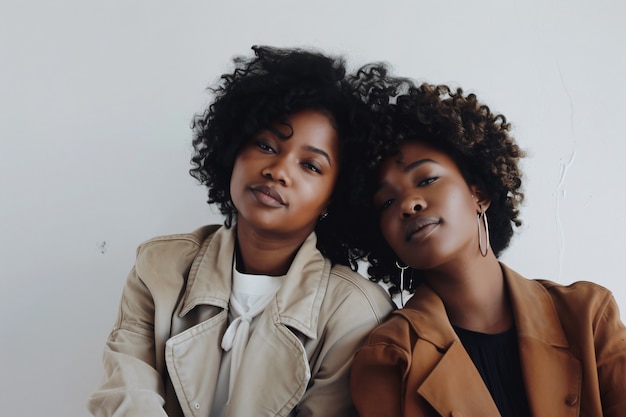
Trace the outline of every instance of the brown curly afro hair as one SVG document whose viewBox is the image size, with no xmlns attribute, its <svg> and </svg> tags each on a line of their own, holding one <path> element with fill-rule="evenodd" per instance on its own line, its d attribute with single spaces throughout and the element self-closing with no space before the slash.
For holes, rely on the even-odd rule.
<svg viewBox="0 0 626 417">
<path fill-rule="evenodd" d="M 494 113 L 485 105 L 479 102 L 475 94 L 465 94 L 461 87 L 454 90 L 447 86 L 424 83 L 418 86 L 406 79 L 399 81 L 389 78 L 388 83 L 401 92 L 385 106 L 380 105 L 380 97 L 373 99 L 371 105 L 378 113 L 377 141 L 370 146 L 369 168 L 363 177 L 368 186 L 360 197 L 360 204 L 368 210 L 360 214 L 361 220 L 367 227 L 362 228 L 362 232 L 354 235 L 355 242 L 367 255 L 370 266 L 368 270 L 372 280 L 391 283 L 390 292 L 397 292 L 399 285 L 399 270 L 396 265 L 397 257 L 386 243 L 379 228 L 379 216 L 372 203 L 377 170 L 382 159 L 396 152 L 400 144 L 407 140 L 419 140 L 449 155 L 459 167 L 467 183 L 479 186 L 491 201 L 488 211 L 490 227 L 489 232 L 492 250 L 497 257 L 508 246 L 513 235 L 513 226 L 520 227 L 519 207 L 524 197 L 522 190 L 522 174 L 517 162 L 525 155 L 510 134 L 511 126 L 503 115 Z M 409 269 L 408 290 L 412 292 L 421 280 L 419 271 Z"/>
</svg>

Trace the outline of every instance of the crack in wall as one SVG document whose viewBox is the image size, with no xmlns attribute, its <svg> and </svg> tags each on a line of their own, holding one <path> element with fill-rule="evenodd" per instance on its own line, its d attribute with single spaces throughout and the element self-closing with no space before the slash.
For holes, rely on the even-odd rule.
<svg viewBox="0 0 626 417">
<path fill-rule="evenodd" d="M 561 217 L 561 204 L 566 196 L 566 190 L 564 186 L 568 170 L 572 165 L 576 156 L 576 142 L 573 138 L 571 142 L 572 148 L 568 156 L 561 157 L 559 161 L 560 165 L 560 169 L 559 180 L 553 193 L 555 200 L 555 220 L 557 231 L 557 281 L 561 279 L 565 253 L 565 235 L 563 227 L 563 223 Z M 556 63 L 561 83 L 568 98 L 570 110 L 570 127 L 571 137 L 574 138 L 574 105 L 573 100 L 563 76 L 559 62 L 556 59 Z"/>
</svg>

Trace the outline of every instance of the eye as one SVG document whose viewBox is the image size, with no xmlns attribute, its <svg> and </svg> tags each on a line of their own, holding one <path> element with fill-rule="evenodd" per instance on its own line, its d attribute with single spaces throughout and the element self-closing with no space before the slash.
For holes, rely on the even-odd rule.
<svg viewBox="0 0 626 417">
<path fill-rule="evenodd" d="M 381 213 L 383 211 L 392 205 L 394 201 L 393 199 L 389 199 L 385 201 L 378 207 L 378 209 Z"/>
<path fill-rule="evenodd" d="M 438 177 L 430 177 L 418 182 L 418 184 L 417 185 L 421 187 L 422 186 L 426 186 L 431 184 L 435 182 L 440 178 Z"/>
<path fill-rule="evenodd" d="M 258 139 L 254 142 L 256 142 L 256 146 L 260 149 L 265 152 L 272 153 L 276 154 L 276 150 L 272 147 L 272 145 L 266 141 L 261 139 Z"/>
<path fill-rule="evenodd" d="M 318 174 L 322 174 L 322 170 L 321 169 L 316 163 L 310 162 L 303 162 L 301 165 L 306 169 Z"/>
</svg>

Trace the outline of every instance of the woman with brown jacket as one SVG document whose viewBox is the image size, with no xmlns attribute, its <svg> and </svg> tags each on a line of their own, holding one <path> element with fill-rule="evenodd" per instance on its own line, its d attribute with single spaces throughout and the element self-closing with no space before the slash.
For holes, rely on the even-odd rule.
<svg viewBox="0 0 626 417">
<path fill-rule="evenodd" d="M 386 109 L 382 119 L 391 124 L 387 136 L 380 134 L 380 146 L 374 148 L 376 165 L 371 182 L 371 192 L 363 197 L 370 201 L 372 229 L 381 231 L 369 239 L 360 235 L 361 244 L 370 247 L 371 275 L 389 282 L 404 300 L 407 291 L 414 295 L 385 323 L 375 329 L 352 363 L 351 380 L 353 400 L 361 417 L 438 416 L 496 417 L 541 416 L 621 417 L 626 415 L 626 332 L 613 297 L 607 289 L 586 281 L 564 286 L 546 280 L 528 280 L 498 261 L 498 256 L 508 245 L 515 226 L 519 226 L 518 207 L 523 198 L 518 160 L 524 155 L 509 134 L 510 125 L 471 95 L 442 86 L 412 86 Z"/>
</svg>

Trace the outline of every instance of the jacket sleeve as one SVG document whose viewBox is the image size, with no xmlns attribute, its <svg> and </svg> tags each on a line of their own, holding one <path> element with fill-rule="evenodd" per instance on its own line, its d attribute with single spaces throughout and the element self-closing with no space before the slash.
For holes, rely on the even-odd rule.
<svg viewBox="0 0 626 417">
<path fill-rule="evenodd" d="M 129 276 L 124 289 L 116 323 L 106 343 L 103 356 L 105 375 L 104 382 L 97 391 L 93 393 L 88 402 L 88 409 L 96 417 L 114 416 L 119 417 L 166 416 L 164 409 L 164 396 L 163 377 L 156 368 L 154 326 L 154 304 L 150 293 L 133 268 Z"/>
<path fill-rule="evenodd" d="M 352 399 L 360 417 L 398 417 L 402 415 L 403 382 L 409 363 L 409 353 L 390 343 L 380 342 L 366 345 L 356 354 L 352 364 L 351 377 L 351 385 Z"/>
<path fill-rule="evenodd" d="M 596 318 L 594 338 L 597 360 L 598 376 L 603 413 L 604 417 L 621 417 L 626 415 L 626 328 L 621 321 L 618 307 L 610 292 L 599 309 Z"/>
<path fill-rule="evenodd" d="M 350 369 L 355 352 L 362 346 L 371 330 L 383 321 L 392 310 L 393 306 L 383 291 L 375 291 L 374 297 L 367 300 L 345 302 L 331 314 L 331 318 L 321 336 L 324 340 L 318 346 L 319 355 L 312 366 L 312 376 L 305 394 L 297 407 L 297 417 L 340 417 L 356 415 L 351 399 L 349 383 Z"/>
</svg>

